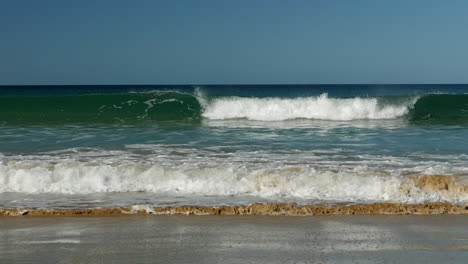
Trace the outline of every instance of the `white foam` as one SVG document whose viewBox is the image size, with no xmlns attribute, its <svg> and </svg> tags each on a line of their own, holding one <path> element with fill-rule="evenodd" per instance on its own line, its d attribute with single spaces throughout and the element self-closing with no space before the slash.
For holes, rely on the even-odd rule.
<svg viewBox="0 0 468 264">
<path fill-rule="evenodd" d="M 390 105 L 380 106 L 377 98 L 329 98 L 327 94 L 323 94 L 317 97 L 307 97 L 290 99 L 278 98 L 252 98 L 230 97 L 215 99 L 205 106 L 203 117 L 216 120 L 235 119 L 244 119 L 262 121 L 278 121 L 294 119 L 340 120 L 341 121 L 367 119 L 394 119 L 402 116 L 408 113 L 410 107 L 415 103 L 416 99 L 397 105 Z"/>
<path fill-rule="evenodd" d="M 278 168 L 253 169 L 242 166 L 225 165 L 214 167 L 183 166 L 169 167 L 132 161 L 122 161 L 115 163 L 64 161 L 51 163 L 23 160 L 0 164 L 0 193 L 13 192 L 36 194 L 41 193 L 76 194 L 119 192 L 145 192 L 175 196 L 225 196 L 239 197 L 252 196 L 275 199 L 279 201 L 283 199 L 301 199 L 327 201 L 362 202 L 372 201 L 377 202 L 393 201 L 404 202 L 448 201 L 452 202 L 468 201 L 468 197 L 465 192 L 454 193 L 432 192 L 420 189 L 401 175 L 395 174 L 369 171 L 365 166 L 340 171 L 303 166 L 285 166 Z"/>
<path fill-rule="evenodd" d="M 199 102 L 202 107 L 202 108 L 206 108 L 208 104 L 208 102 L 206 98 L 206 96 L 202 90 L 201 87 L 195 87 L 194 92 L 195 96 Z"/>
</svg>

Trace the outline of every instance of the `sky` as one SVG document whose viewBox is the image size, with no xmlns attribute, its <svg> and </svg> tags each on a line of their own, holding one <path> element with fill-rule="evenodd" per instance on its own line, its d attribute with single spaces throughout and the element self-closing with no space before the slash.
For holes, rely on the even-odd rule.
<svg viewBox="0 0 468 264">
<path fill-rule="evenodd" d="M 365 83 L 369 84 L 416 83 L 468 83 L 468 1 L 462 0 L 441 1 L 437 0 L 352 0 L 234 0 L 141 0 L 137 1 L 117 0 L 86 0 L 74 1 L 52 0 L 23 0 L 19 1 L 0 1 L 0 85 L 47 84 L 318 84 Z"/>
</svg>

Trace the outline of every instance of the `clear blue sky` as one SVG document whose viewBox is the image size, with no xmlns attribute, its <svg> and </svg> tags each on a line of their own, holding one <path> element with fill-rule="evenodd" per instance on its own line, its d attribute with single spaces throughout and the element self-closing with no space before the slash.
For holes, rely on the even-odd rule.
<svg viewBox="0 0 468 264">
<path fill-rule="evenodd" d="M 390 0 L 322 0 L 287 1 L 281 0 L 173 0 L 159 1 L 95 0 L 65 1 L 61 0 L 0 1 L 0 84 L 231 84 L 254 83 L 468 83 L 468 1 L 464 0 Z"/>
</svg>

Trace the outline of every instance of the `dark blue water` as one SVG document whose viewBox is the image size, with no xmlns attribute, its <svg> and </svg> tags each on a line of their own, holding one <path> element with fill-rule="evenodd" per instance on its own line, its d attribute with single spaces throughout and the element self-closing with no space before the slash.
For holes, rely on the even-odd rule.
<svg viewBox="0 0 468 264">
<path fill-rule="evenodd" d="M 40 85 L 36 86 L 0 86 L 0 96 L 6 97 L 25 96 L 75 95 L 82 94 L 119 93 L 161 91 L 178 91 L 188 93 L 192 93 L 195 88 L 200 88 L 208 95 L 234 96 L 253 97 L 288 97 L 317 96 L 326 92 L 331 96 L 338 97 L 374 96 L 397 95 L 417 95 L 435 93 L 464 94 L 468 93 L 468 85 L 464 84 L 456 84 L 446 85 L 442 84 L 424 85 L 376 85 L 354 84 L 347 85 L 319 84 L 317 85 L 69 85 L 65 86 L 61 85 L 47 86 Z"/>
</svg>

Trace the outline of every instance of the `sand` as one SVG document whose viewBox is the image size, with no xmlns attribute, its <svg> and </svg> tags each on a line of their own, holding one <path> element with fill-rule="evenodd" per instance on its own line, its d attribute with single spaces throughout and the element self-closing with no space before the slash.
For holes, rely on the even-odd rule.
<svg viewBox="0 0 468 264">
<path fill-rule="evenodd" d="M 0 209 L 0 216 L 6 217 L 9 216 L 100 216 L 132 216 L 153 214 L 160 215 L 256 215 L 279 216 L 307 216 L 330 215 L 372 215 L 387 214 L 402 215 L 421 214 L 425 215 L 440 214 L 451 214 L 468 215 L 468 205 L 462 205 L 447 203 L 404 204 L 398 203 L 353 204 L 317 205 L 306 205 L 271 203 L 255 203 L 250 205 L 227 206 L 213 207 L 191 206 L 169 207 L 128 207 L 77 209 Z"/>
<path fill-rule="evenodd" d="M 373 215 L 344 215 L 338 216 L 296 217 L 272 216 L 154 216 L 114 217 L 0 217 L 0 263 L 270 263 L 451 263 L 465 263 L 468 258 L 468 215 L 427 215 L 423 216 Z"/>
</svg>

